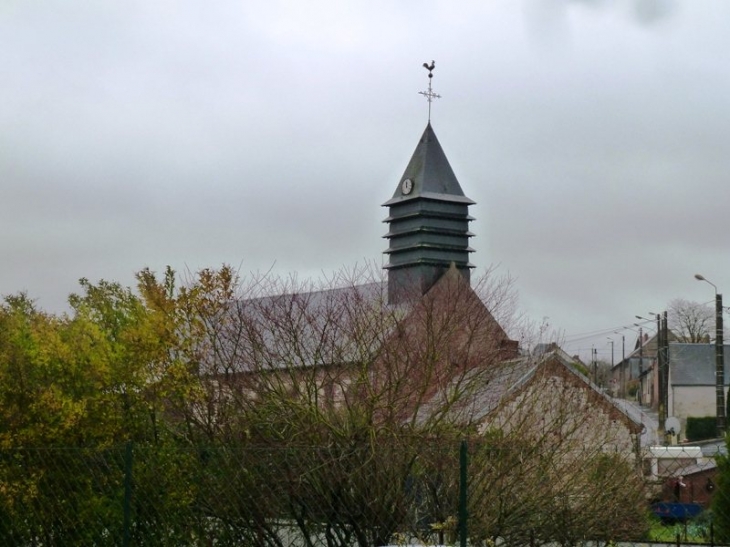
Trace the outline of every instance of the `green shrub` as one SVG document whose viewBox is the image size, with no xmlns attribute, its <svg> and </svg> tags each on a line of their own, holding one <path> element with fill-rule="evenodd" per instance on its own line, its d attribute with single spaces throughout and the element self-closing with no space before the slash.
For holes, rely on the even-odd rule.
<svg viewBox="0 0 730 547">
<path fill-rule="evenodd" d="M 686 436 L 688 441 L 696 441 L 710 439 L 717 437 L 717 425 L 716 418 L 712 416 L 708 416 L 704 417 L 687 417 Z"/>
</svg>

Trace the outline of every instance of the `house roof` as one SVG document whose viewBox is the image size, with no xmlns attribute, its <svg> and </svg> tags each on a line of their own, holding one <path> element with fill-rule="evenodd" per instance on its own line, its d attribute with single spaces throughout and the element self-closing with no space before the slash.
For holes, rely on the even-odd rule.
<svg viewBox="0 0 730 547">
<path fill-rule="evenodd" d="M 639 341 L 637 337 L 636 348 L 612 368 L 614 370 L 620 367 L 629 361 L 638 359 L 641 357 L 647 361 L 647 363 L 656 358 L 658 343 L 658 337 L 655 333 L 652 337 L 647 337 L 643 345 L 644 346 L 639 346 Z M 670 343 L 679 340 L 673 331 L 669 330 L 667 336 Z"/>
<path fill-rule="evenodd" d="M 670 380 L 672 385 L 698 386 L 714 386 L 716 381 L 716 344 L 669 343 L 669 352 Z M 730 346 L 724 345 L 724 385 L 730 384 Z"/>
<path fill-rule="evenodd" d="M 594 396 L 594 404 L 600 405 L 612 414 L 619 417 L 634 433 L 638 433 L 643 429 L 643 425 L 614 403 L 611 398 L 602 391 L 577 369 L 573 365 L 573 360 L 562 349 L 558 348 L 538 356 L 525 357 L 505 362 L 485 376 L 480 385 L 475 389 L 473 394 L 451 410 L 451 419 L 472 422 L 481 422 L 514 396 L 527 387 L 540 371 L 550 367 L 568 374 L 581 386 L 590 391 Z M 484 374 L 479 371 L 473 371 L 473 374 Z"/>
</svg>

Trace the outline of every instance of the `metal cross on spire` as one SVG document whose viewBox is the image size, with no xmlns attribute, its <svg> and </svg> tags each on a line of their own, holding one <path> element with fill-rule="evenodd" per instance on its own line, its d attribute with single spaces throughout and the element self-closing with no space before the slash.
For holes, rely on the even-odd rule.
<svg viewBox="0 0 730 547">
<path fill-rule="evenodd" d="M 432 60 L 430 65 L 427 63 L 423 63 L 423 67 L 429 71 L 428 78 L 429 76 L 429 83 L 427 91 L 420 91 L 419 93 L 427 98 L 429 111 L 428 114 L 428 121 L 430 124 L 431 112 L 431 104 L 434 98 L 441 98 L 441 96 L 433 92 L 431 83 L 432 83 L 433 74 L 432 73 L 435 67 L 435 61 Z"/>
</svg>

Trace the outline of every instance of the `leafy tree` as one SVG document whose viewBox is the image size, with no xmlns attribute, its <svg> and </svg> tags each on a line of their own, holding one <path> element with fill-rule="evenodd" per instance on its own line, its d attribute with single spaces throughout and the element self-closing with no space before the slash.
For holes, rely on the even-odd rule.
<svg viewBox="0 0 730 547">
<path fill-rule="evenodd" d="M 454 529 L 457 505 L 459 441 L 471 438 L 470 502 L 474 544 L 487 539 L 570 543 L 581 537 L 626 537 L 641 528 L 640 485 L 634 465 L 597 424 L 589 400 L 558 384 L 547 399 L 544 389 L 528 389 L 501 402 L 503 412 L 487 420 L 479 409 L 492 385 L 511 385 L 516 370 L 515 347 L 504 330 L 530 335 L 515 310 L 510 280 L 489 274 L 471 290 L 457 271 L 450 272 L 429 294 L 390 306 L 381 274 L 364 269 L 341 274 L 320 285 L 264 276 L 241 280 L 230 267 L 202 270 L 178 285 L 171 268 L 160 275 L 146 269 L 138 273 L 136 291 L 113 282 L 81 280 L 81 291 L 70 297 L 71 313 L 58 317 L 40 312 L 26 295 L 9 296 L 0 308 L 0 448 L 0 539 L 5 543 L 84 544 L 121 534 L 126 467 L 132 462 L 131 538 L 135 544 L 196 544 L 285 546 L 296 538 L 302 545 L 382 545 L 398 534 L 445 541 Z"/>
<path fill-rule="evenodd" d="M 105 352 L 92 341 L 99 335 L 94 329 L 78 329 L 79 325 L 65 317 L 59 318 L 36 309 L 34 303 L 24 294 L 7 297 L 0 307 L 0 412 L 2 416 L 0 428 L 0 447 L 53 446 L 71 445 L 93 441 L 98 435 L 98 422 L 89 403 L 103 391 L 105 370 L 101 355 Z"/>
<path fill-rule="evenodd" d="M 94 284 L 82 278 L 80 294 L 70 295 L 71 313 L 55 316 L 39 311 L 25 294 L 6 297 L 0 309 L 0 446 L 3 450 L 0 471 L 0 535 L 5 543 L 29 543 L 32 537 L 48 543 L 92 543 L 100 541 L 101 534 L 121 529 L 124 480 L 124 443 L 131 442 L 152 447 L 144 462 L 136 466 L 136 472 L 147 479 L 141 483 L 165 496 L 136 496 L 135 514 L 148 517 L 137 519 L 137 536 L 151 537 L 157 529 L 151 515 L 162 515 L 186 497 L 174 495 L 175 490 L 188 488 L 182 478 L 186 467 L 177 451 L 169 451 L 174 440 L 165 418 L 170 394 L 189 383 L 189 378 L 174 371 L 178 342 L 174 327 L 168 328 L 157 308 L 148 307 L 145 300 L 118 284 L 104 281 Z M 160 465 L 161 454 L 178 465 Z"/>
</svg>

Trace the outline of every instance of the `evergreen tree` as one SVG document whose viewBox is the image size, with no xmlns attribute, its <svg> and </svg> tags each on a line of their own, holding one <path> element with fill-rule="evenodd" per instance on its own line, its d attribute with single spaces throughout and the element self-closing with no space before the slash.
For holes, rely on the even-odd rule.
<svg viewBox="0 0 730 547">
<path fill-rule="evenodd" d="M 712 508 L 714 532 L 716 542 L 727 544 L 730 540 L 730 456 L 727 452 L 723 453 L 718 452 L 715 458 L 717 465 L 717 475 L 716 486 L 712 500 Z M 726 449 L 730 447 L 730 438 L 726 434 L 725 441 Z"/>
</svg>

